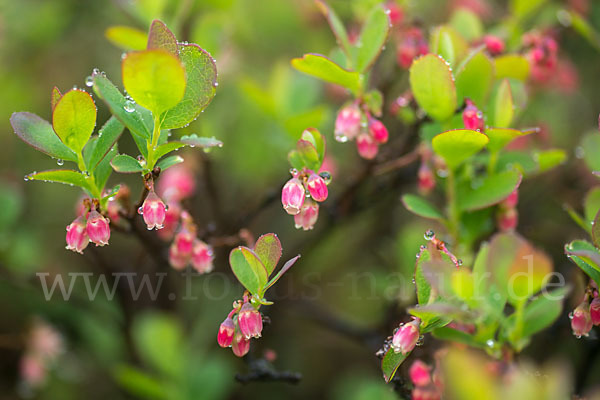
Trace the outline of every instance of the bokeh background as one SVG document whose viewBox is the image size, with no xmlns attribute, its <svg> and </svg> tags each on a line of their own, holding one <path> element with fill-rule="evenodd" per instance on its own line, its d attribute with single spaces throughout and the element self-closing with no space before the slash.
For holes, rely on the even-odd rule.
<svg viewBox="0 0 600 400">
<path fill-rule="evenodd" d="M 399 200 L 401 194 L 415 190 L 417 163 L 383 176 L 362 179 L 366 163 L 357 156 L 354 147 L 333 141 L 334 114 L 346 99 L 342 93 L 292 69 L 289 60 L 308 52 L 329 53 L 336 44 L 327 24 L 311 0 L 0 0 L 0 301 L 0 398 L 81 399 L 172 398 L 182 399 L 271 398 L 396 399 L 396 395 L 383 382 L 375 351 L 404 315 L 404 307 L 414 303 L 411 274 L 424 230 L 438 228 L 406 213 Z M 122 271 L 165 271 L 172 285 L 183 289 L 180 276 L 165 265 L 157 267 L 139 240 L 113 231 L 110 246 L 80 255 L 64 250 L 65 227 L 74 217 L 79 190 L 67 186 L 23 181 L 27 173 L 56 167 L 56 162 L 19 141 L 8 122 L 12 111 L 30 111 L 50 120 L 50 91 L 56 84 L 63 92 L 74 86 L 84 87 L 85 78 L 97 67 L 120 87 L 120 59 L 123 51 L 108 41 L 103 32 L 111 25 L 126 25 L 146 30 L 154 17 L 164 20 L 180 39 L 200 44 L 215 57 L 219 74 L 217 95 L 201 117 L 176 135 L 193 133 L 220 138 L 226 145 L 208 154 L 196 151 L 184 154 L 197 173 L 197 193 L 190 207 L 197 223 L 210 235 L 235 235 L 243 227 L 255 235 L 275 231 L 283 243 L 285 260 L 299 253 L 303 256 L 271 295 L 276 304 L 266 309 L 271 321 L 262 339 L 253 342 L 253 359 L 276 352 L 275 368 L 302 373 L 301 383 L 237 383 L 233 375 L 248 371 L 248 363 L 219 348 L 215 340 L 218 326 L 242 290 L 230 275 L 227 256 L 232 245 L 216 246 L 216 274 L 193 279 L 192 292 L 198 300 L 168 299 L 164 289 L 156 302 L 144 298 L 124 306 L 122 301 L 99 297 L 88 302 L 82 282 L 75 285 L 73 299 L 45 301 L 37 273 L 98 272 L 99 262 Z M 579 209 L 585 193 L 596 183 L 585 170 L 580 142 L 586 133 L 596 130 L 600 105 L 600 53 L 577 34 L 557 23 L 557 12 L 567 2 L 554 1 L 538 17 L 541 26 L 560 26 L 560 56 L 571 61 L 577 76 L 572 88 L 548 87 L 529 91 L 528 103 L 519 116 L 518 126 L 542 126 L 545 135 L 539 146 L 564 148 L 569 158 L 563 165 L 521 186 L 519 232 L 551 255 L 556 267 L 577 288 L 585 280 L 563 254 L 563 243 L 585 236 L 562 209 L 565 203 Z M 305 127 L 316 126 L 326 135 L 334 168 L 328 203 L 314 231 L 298 231 L 279 205 L 279 191 L 289 174 L 286 156 Z M 578 340 L 571 334 L 566 310 L 554 326 L 537 336 L 521 357 L 538 364 L 558 360 L 578 391 L 593 386 L 600 374 L 600 346 L 597 337 Z M 19 367 L 29 331 L 41 320 L 55 327 L 62 337 L 63 349 L 42 387 L 32 389 L 23 385 Z M 390 43 L 376 66 L 375 81 L 393 83 L 389 93 L 397 96 L 408 88 L 408 73 L 395 65 L 394 45 Z M 435 0 L 406 1 L 412 15 L 428 26 L 445 21 L 459 2 Z M 376 0 L 330 0 L 349 27 L 358 26 Z M 390 115 L 384 117 L 392 137 L 402 137 L 407 146 L 416 143 L 415 133 Z M 138 177 L 113 175 L 108 183 L 127 182 L 136 198 L 142 187 Z M 495 22 L 506 15 L 507 1 L 488 1 Z M 591 0 L 587 19 L 600 30 L 600 3 Z M 121 151 L 136 154 L 132 140 L 124 135 L 120 143 Z M 96 98 L 100 123 L 110 117 L 107 108 Z M 394 96 L 385 99 L 388 108 Z M 574 308 L 575 298 L 565 309 Z"/>
</svg>

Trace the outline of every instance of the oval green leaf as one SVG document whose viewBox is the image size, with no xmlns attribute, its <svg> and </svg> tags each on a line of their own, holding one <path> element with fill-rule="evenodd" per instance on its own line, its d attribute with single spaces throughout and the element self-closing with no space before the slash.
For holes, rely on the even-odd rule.
<svg viewBox="0 0 600 400">
<path fill-rule="evenodd" d="M 16 135 L 26 143 L 38 150 L 54 158 L 59 159 L 77 162 L 77 155 L 59 139 L 49 122 L 34 114 L 27 112 L 19 112 L 11 114 L 10 121 Z"/>
<path fill-rule="evenodd" d="M 268 276 L 267 271 L 260 259 L 253 251 L 245 247 L 241 246 L 232 250 L 230 254 L 230 263 L 232 271 L 238 280 L 248 291 L 254 295 L 260 295 L 267 282 Z"/>
<path fill-rule="evenodd" d="M 377 5 L 371 11 L 363 27 L 357 43 L 355 70 L 362 73 L 372 66 L 384 45 L 389 33 L 391 22 L 388 14 L 381 5 Z"/>
<path fill-rule="evenodd" d="M 178 56 L 178 46 L 177 41 L 175 36 L 162 21 L 158 20 L 154 20 L 151 25 L 148 36 L 147 49 L 161 49 L 166 51 L 174 55 Z"/>
<path fill-rule="evenodd" d="M 456 90 L 449 65 L 440 57 L 436 55 L 429 54 L 414 61 L 410 69 L 410 83 L 414 96 L 420 107 L 424 109 L 432 118 L 442 121 L 446 120 L 454 114 L 457 103 Z"/>
<path fill-rule="evenodd" d="M 138 104 L 148 109 L 156 116 L 172 108 L 181 101 L 185 93 L 186 81 L 185 68 L 176 56 L 160 49 L 131 52 L 122 59 L 122 77 L 125 90 Z"/>
<path fill-rule="evenodd" d="M 488 143 L 489 139 L 485 134 L 472 130 L 459 129 L 444 132 L 435 136 L 432 140 L 433 150 L 445 160 L 449 168 L 454 169 L 467 159 L 478 152 Z"/>
<path fill-rule="evenodd" d="M 254 251 L 258 256 L 265 267 L 268 275 L 271 275 L 275 268 L 282 254 L 282 247 L 277 235 L 273 233 L 269 233 L 261 236 L 256 242 L 254 247 Z"/>
<path fill-rule="evenodd" d="M 355 93 L 359 90 L 361 83 L 360 73 L 348 71 L 326 57 L 319 54 L 305 54 L 304 57 L 292 59 L 291 63 L 293 67 L 299 71 L 331 83 L 337 84 L 347 88 Z"/>
<path fill-rule="evenodd" d="M 509 127 L 514 117 L 514 105 L 512 93 L 509 81 L 505 78 L 497 88 L 492 106 L 492 122 L 490 125 L 501 128 Z"/>
<path fill-rule="evenodd" d="M 89 191 L 92 192 L 92 188 L 86 176 L 79 172 L 72 170 L 47 170 L 49 171 L 36 172 L 28 175 L 27 180 L 35 180 L 67 184 L 71 186 L 77 186 Z"/>
<path fill-rule="evenodd" d="M 436 207 L 426 200 L 421 197 L 411 194 L 407 194 L 402 196 L 401 200 L 407 210 L 417 215 L 425 218 L 438 219 L 443 219 L 443 215 Z"/>
<path fill-rule="evenodd" d="M 516 54 L 506 54 L 495 58 L 496 77 L 499 79 L 510 78 L 516 79 L 522 81 L 526 81 L 529 75 L 530 67 L 529 61 L 523 56 Z"/>
<path fill-rule="evenodd" d="M 113 168 L 116 172 L 123 173 L 136 173 L 144 171 L 144 167 L 140 163 L 138 160 L 126 154 L 118 154 L 112 159 L 110 163 Z"/>
<path fill-rule="evenodd" d="M 72 89 L 61 97 L 54 109 L 53 114 L 53 126 L 54 130 L 63 143 L 77 153 L 81 153 L 83 148 L 89 139 L 94 129 L 96 121 L 96 106 L 91 96 L 87 92 L 77 89 Z"/>
<path fill-rule="evenodd" d="M 536 132 L 534 130 L 524 131 L 520 131 L 515 129 L 505 128 L 486 128 L 485 133 L 489 139 L 487 147 L 490 152 L 497 152 L 501 150 L 512 141 L 517 138 L 523 136 Z"/>
<path fill-rule="evenodd" d="M 147 42 L 147 34 L 141 30 L 127 26 L 111 26 L 105 30 L 105 37 L 116 46 L 124 50 L 142 50 L 146 48 Z"/>
<path fill-rule="evenodd" d="M 474 189 L 469 187 L 465 190 L 459 190 L 458 195 L 458 201 L 460 209 L 464 211 L 472 211 L 488 207 L 498 203 L 505 199 L 509 195 L 519 186 L 522 176 L 519 171 L 513 170 L 502 172 L 486 177 L 481 185 Z"/>
<path fill-rule="evenodd" d="M 494 79 L 494 65 L 491 59 L 481 50 L 477 50 L 468 57 L 458 69 L 456 76 L 456 87 L 458 100 L 458 104 L 462 104 L 464 98 L 468 98 L 480 107 L 484 107 Z"/>
</svg>

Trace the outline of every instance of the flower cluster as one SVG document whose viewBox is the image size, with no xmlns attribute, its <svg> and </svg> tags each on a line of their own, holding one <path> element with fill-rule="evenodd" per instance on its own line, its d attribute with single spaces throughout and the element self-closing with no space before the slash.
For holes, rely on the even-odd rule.
<svg viewBox="0 0 600 400">
<path fill-rule="evenodd" d="M 356 140 L 357 149 L 359 154 L 362 158 L 370 160 L 375 158 L 379 149 L 379 145 L 387 142 L 389 137 L 389 132 L 383 123 L 379 120 L 373 117 L 366 106 L 356 101 L 341 108 L 338 113 L 335 124 L 335 137 L 338 142 L 346 142 L 352 140 Z"/>
<path fill-rule="evenodd" d="M 528 49 L 527 54 L 531 67 L 531 78 L 538 83 L 548 83 L 553 77 L 556 71 L 558 60 L 558 45 L 555 39 L 548 35 L 544 35 L 537 32 L 531 32 L 523 36 L 523 44 Z"/>
<path fill-rule="evenodd" d="M 422 29 L 414 26 L 411 26 L 398 31 L 397 36 L 397 53 L 396 51 L 397 62 L 400 67 L 407 70 L 411 65 L 414 59 L 429 52 L 429 47 Z"/>
<path fill-rule="evenodd" d="M 49 366 L 60 356 L 64 349 L 62 336 L 52 326 L 41 320 L 35 319 L 26 342 L 26 350 L 20 361 L 20 372 L 21 378 L 26 385 L 31 388 L 38 387 L 43 384 L 46 378 Z"/>
<path fill-rule="evenodd" d="M 284 185 L 281 195 L 281 199 L 284 210 L 290 215 L 294 215 L 296 229 L 311 230 L 317 221 L 319 210 L 319 203 L 324 202 L 328 196 L 328 185 L 331 180 L 331 174 L 325 171 L 317 172 L 321 170 L 325 157 L 325 141 L 321 134 L 315 129 L 310 128 L 304 131 L 297 143 L 296 150 L 292 150 L 288 157 L 292 166 L 290 171 L 292 178 Z"/>
<path fill-rule="evenodd" d="M 582 301 L 569 316 L 571 320 L 571 327 L 574 335 L 579 338 L 582 336 L 588 336 L 593 326 L 597 326 L 600 325 L 600 301 L 598 288 L 594 281 L 590 281 L 590 284 L 586 292 Z"/>
<path fill-rule="evenodd" d="M 436 368 L 432 375 L 431 367 L 420 360 L 416 360 L 411 366 L 409 370 L 409 377 L 414 386 L 412 393 L 412 400 L 436 400 L 440 399 L 442 395 L 443 387 L 441 376 L 439 372 L 440 368 Z"/>
<path fill-rule="evenodd" d="M 89 242 L 93 242 L 98 246 L 102 246 L 107 245 L 110 237 L 110 220 L 98 212 L 99 204 L 97 200 L 91 200 L 87 198 L 83 200 L 83 212 L 70 224 L 66 228 L 66 242 L 67 244 L 66 249 L 74 251 L 82 254 L 84 249 L 88 246 Z"/>
<path fill-rule="evenodd" d="M 224 348 L 231 347 L 234 354 L 239 357 L 242 357 L 248 353 L 250 346 L 250 338 L 260 338 L 263 327 L 262 315 L 258 310 L 260 304 L 254 305 L 245 294 L 243 301 L 239 301 L 234 302 L 232 311 L 228 315 L 226 319 L 220 325 L 217 337 L 217 341 L 220 346 Z"/>
</svg>

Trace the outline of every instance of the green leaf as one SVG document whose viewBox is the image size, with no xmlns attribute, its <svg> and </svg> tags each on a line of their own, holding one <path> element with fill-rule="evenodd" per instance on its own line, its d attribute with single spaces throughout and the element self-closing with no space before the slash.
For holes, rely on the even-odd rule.
<svg viewBox="0 0 600 400">
<path fill-rule="evenodd" d="M 565 246 L 565 253 L 569 259 L 577 265 L 592 279 L 598 284 L 600 284 L 600 254 L 596 248 L 591 243 L 581 240 L 575 240 Z"/>
<path fill-rule="evenodd" d="M 423 264 L 431 260 L 431 255 L 430 250 L 423 250 L 418 257 L 415 267 L 415 276 L 414 276 L 416 288 L 417 299 L 419 305 L 424 305 L 428 304 L 431 296 L 431 286 L 427 280 L 424 274 L 423 269 Z"/>
<path fill-rule="evenodd" d="M 127 103 L 126 99 L 112 82 L 101 73 L 94 73 L 92 76 L 94 80 L 94 89 L 96 93 L 108 106 L 112 114 L 128 128 L 133 135 L 146 139 L 151 138 L 151 130 L 149 130 L 142 115 L 136 107 L 131 113 L 126 110 L 131 110 L 130 105 L 126 107 Z"/>
<path fill-rule="evenodd" d="M 53 87 L 51 94 L 51 107 L 53 111 L 55 107 L 58 102 L 62 97 L 62 95 L 59 89 L 55 86 L 56 87 Z"/>
<path fill-rule="evenodd" d="M 213 137 L 200 137 L 195 134 L 190 135 L 182 136 L 180 140 L 176 140 L 165 143 L 158 146 L 154 154 L 154 158 L 158 159 L 171 152 L 179 149 L 185 147 L 195 147 L 204 149 L 208 149 L 214 147 L 222 147 L 223 143 L 215 138 Z"/>
<path fill-rule="evenodd" d="M 112 159 L 110 163 L 112 167 L 116 172 L 123 173 L 138 173 L 144 171 L 144 167 L 143 167 L 138 160 L 126 154 L 118 154 Z"/>
<path fill-rule="evenodd" d="M 184 66 L 176 56 L 160 49 L 130 52 L 122 60 L 122 77 L 125 90 L 137 103 L 151 111 L 153 115 L 158 116 L 177 105 L 183 98 L 186 86 L 186 74 Z"/>
<path fill-rule="evenodd" d="M 597 214 L 600 209 L 600 187 L 595 187 L 590 189 L 585 196 L 584 201 L 584 214 L 586 223 L 590 224 L 595 218 Z"/>
<path fill-rule="evenodd" d="M 438 339 L 453 342 L 465 344 L 472 347 L 479 348 L 483 348 L 484 346 L 476 340 L 474 336 L 462 331 L 447 327 L 440 327 L 442 328 L 435 329 L 432 333 L 433 336 Z"/>
<path fill-rule="evenodd" d="M 119 365 L 114 368 L 113 374 L 116 381 L 128 392 L 141 398 L 153 400 L 167 400 L 169 397 L 169 393 L 168 389 L 160 380 L 149 375 L 143 371 L 131 366 L 125 365 Z"/>
<path fill-rule="evenodd" d="M 182 371 L 184 367 L 184 344 L 183 333 L 179 324 L 173 317 L 164 314 L 152 313 L 145 313 L 135 319 L 132 328 L 132 332 L 133 340 L 141 358 L 148 364 L 169 377 L 174 378 L 178 376 Z"/>
<path fill-rule="evenodd" d="M 298 150 L 291 150 L 288 154 L 288 160 L 291 166 L 297 170 L 301 170 L 304 166 L 304 162 Z"/>
<path fill-rule="evenodd" d="M 520 131 L 515 129 L 505 128 L 486 128 L 485 133 L 488 136 L 489 140 L 487 147 L 490 152 L 497 152 L 501 150 L 513 140 L 517 138 L 535 132 L 531 130 L 529 131 Z"/>
<path fill-rule="evenodd" d="M 591 44 L 596 50 L 600 50 L 600 35 L 588 21 L 581 15 L 574 10 L 567 11 L 565 10 L 560 10 L 559 13 L 567 13 L 569 20 L 570 18 L 571 27 Z"/>
<path fill-rule="evenodd" d="M 370 112 L 377 117 L 381 117 L 382 115 L 383 101 L 383 97 L 382 93 L 378 90 L 374 89 L 365 94 L 364 99 L 365 104 Z"/>
<path fill-rule="evenodd" d="M 248 291 L 254 295 L 260 295 L 267 282 L 268 276 L 267 270 L 257 255 L 251 249 L 241 246 L 232 250 L 229 258 L 231 267 L 234 274 L 238 280 Z"/>
<path fill-rule="evenodd" d="M 522 81 L 526 81 L 529 76 L 530 68 L 529 61 L 525 57 L 518 54 L 508 54 L 499 56 L 494 59 L 495 64 L 496 76 L 497 79 L 510 78 L 516 79 Z"/>
<path fill-rule="evenodd" d="M 96 107 L 92 98 L 87 92 L 77 89 L 73 89 L 63 95 L 56 105 L 53 112 L 53 126 L 54 130 L 63 143 L 77 153 L 81 153 L 83 148 L 89 139 L 94 129 L 96 121 Z"/>
<path fill-rule="evenodd" d="M 597 248 L 600 248 L 600 210 L 599 210 L 594 219 L 592 225 L 591 232 L 592 236 L 592 240 L 594 244 Z"/>
<path fill-rule="evenodd" d="M 116 143 L 109 151 L 106 155 L 97 165 L 93 173 L 95 181 L 97 188 L 101 191 L 104 187 L 113 170 L 110 162 L 118 153 L 118 146 Z"/>
<path fill-rule="evenodd" d="M 303 165 L 309 169 L 314 171 L 318 171 L 320 167 L 321 162 L 317 150 L 313 144 L 309 141 L 300 139 L 297 143 L 297 151 L 302 161 Z"/>
<path fill-rule="evenodd" d="M 424 109 L 432 118 L 442 121 L 449 119 L 454 113 L 457 105 L 456 90 L 450 67 L 441 57 L 431 54 L 429 54 L 414 61 L 410 69 L 410 83 L 414 96 L 420 107 Z"/>
<path fill-rule="evenodd" d="M 449 168 L 454 169 L 466 160 L 481 150 L 489 141 L 488 137 L 484 134 L 473 130 L 458 129 L 444 132 L 435 136 L 432 140 L 433 150 L 446 161 Z"/>
<path fill-rule="evenodd" d="M 124 129 L 123 125 L 116 117 L 112 116 L 111 117 L 100 130 L 98 136 L 97 141 L 92 154 L 90 156 L 88 163 L 86 163 L 88 170 L 93 171 L 101 160 L 104 158 L 113 147 L 121 135 Z"/>
<path fill-rule="evenodd" d="M 154 20 L 151 25 L 148 36 L 147 49 L 161 49 L 166 51 L 176 56 L 178 55 L 178 46 L 177 41 L 175 36 L 162 21 L 158 20 Z"/>
<path fill-rule="evenodd" d="M 590 133 L 584 136 L 581 142 L 581 146 L 584 152 L 583 154 L 585 163 L 590 170 L 595 171 L 600 170 L 600 134 L 594 131 L 593 133 Z"/>
<path fill-rule="evenodd" d="M 492 122 L 490 125 L 501 128 L 509 127 L 512 121 L 514 114 L 514 105 L 510 85 L 508 80 L 504 79 L 500 84 L 495 94 L 492 105 Z"/>
<path fill-rule="evenodd" d="M 294 58 L 291 62 L 292 66 L 299 71 L 331 83 L 337 84 L 347 88 L 356 94 L 361 86 L 361 81 L 360 74 L 356 72 L 348 71 L 324 56 L 319 54 L 306 54 L 301 58 Z"/>
<path fill-rule="evenodd" d="M 163 171 L 173 166 L 183 162 L 184 160 L 181 156 L 175 155 L 176 156 L 172 156 L 161 159 L 156 165 L 158 167 Z"/>
<path fill-rule="evenodd" d="M 72 170 L 47 170 L 49 171 L 35 172 L 26 176 L 27 180 L 35 180 L 67 184 L 73 186 L 73 185 L 78 186 L 92 193 L 93 190 L 85 175 L 79 172 Z"/>
<path fill-rule="evenodd" d="M 116 46 L 125 50 L 142 50 L 146 48 L 147 42 L 147 37 L 146 33 L 138 29 L 127 26 L 111 26 L 105 30 L 105 37 Z"/>
<path fill-rule="evenodd" d="M 271 275 L 276 267 L 282 254 L 282 247 L 277 235 L 273 233 L 269 233 L 259 237 L 254 246 L 254 251 L 264 265 L 268 275 Z"/>
<path fill-rule="evenodd" d="M 444 219 L 443 215 L 436 207 L 426 200 L 419 196 L 410 194 L 405 194 L 407 195 L 402 196 L 401 200 L 407 210 L 417 215 L 425 218 L 438 219 Z"/>
<path fill-rule="evenodd" d="M 484 31 L 483 25 L 477 15 L 467 8 L 462 7 L 456 9 L 453 13 L 450 19 L 450 25 L 468 41 L 474 41 L 482 36 Z"/>
<path fill-rule="evenodd" d="M 564 301 L 569 290 L 569 287 L 562 287 L 547 293 L 543 293 L 526 305 L 524 310 L 523 321 L 524 323 L 521 335 L 526 338 L 535 334 L 550 326 L 560 315 L 562 311 Z"/>
<path fill-rule="evenodd" d="M 10 121 L 16 135 L 26 143 L 38 150 L 54 158 L 64 160 L 77 162 L 77 155 L 59 139 L 52 127 L 47 121 L 36 115 L 28 112 L 19 112 L 11 114 Z"/>
<path fill-rule="evenodd" d="M 322 134 L 315 128 L 307 128 L 302 132 L 301 139 L 310 142 L 314 146 L 317 151 L 319 159 L 322 162 L 325 156 L 325 151 L 326 147 L 325 140 Z"/>
<path fill-rule="evenodd" d="M 386 353 L 381 363 L 381 367 L 385 381 L 388 383 L 392 380 L 397 370 L 402 363 L 407 358 L 409 354 L 395 353 L 391 346 Z"/>
<path fill-rule="evenodd" d="M 511 0 L 509 4 L 510 4 L 510 13 L 519 19 L 524 19 L 528 17 L 537 11 L 547 0 Z"/>
<path fill-rule="evenodd" d="M 209 53 L 195 44 L 179 44 L 179 57 L 185 68 L 187 78 L 187 82 L 183 99 L 174 107 L 166 112 L 161 127 L 164 129 L 171 129 L 183 127 L 195 120 L 198 116 L 209 104 L 215 96 L 217 84 L 217 71 L 215 61 Z"/>
<path fill-rule="evenodd" d="M 345 28 L 343 23 L 335 12 L 325 1 L 321 0 L 317 0 L 315 3 L 321 12 L 326 18 L 334 35 L 336 36 L 337 42 L 340 47 L 345 54 L 349 61 L 352 57 L 351 45 Z"/>
<path fill-rule="evenodd" d="M 480 107 L 484 107 L 494 79 L 494 64 L 487 54 L 482 49 L 472 52 L 458 69 L 456 75 L 456 88 L 458 100 L 458 104 L 462 104 L 464 99 L 468 98 Z"/>
<path fill-rule="evenodd" d="M 468 49 L 468 45 L 464 39 L 452 27 L 443 25 L 436 28 L 433 32 L 430 38 L 430 45 L 431 53 L 437 54 L 447 61 L 450 65 L 454 66 L 462 60 Z"/>
<path fill-rule="evenodd" d="M 264 289 L 264 291 L 265 291 L 271 287 L 290 269 L 301 256 L 299 255 L 287 261 L 279 271 L 267 284 Z"/>
<path fill-rule="evenodd" d="M 460 187 L 457 196 L 460 209 L 464 211 L 472 211 L 484 208 L 489 207 L 502 201 L 518 187 L 522 179 L 521 173 L 515 170 L 510 170 L 494 174 L 486 177 L 480 185 L 473 189 L 469 184 L 467 187 Z"/>
<path fill-rule="evenodd" d="M 544 172 L 561 164 L 568 158 L 565 151 L 561 149 L 548 149 L 550 150 L 535 151 L 533 155 L 538 164 L 538 172 Z"/>
<path fill-rule="evenodd" d="M 356 56 L 355 70 L 362 73 L 372 66 L 382 49 L 386 40 L 390 29 L 391 23 L 389 16 L 381 5 L 377 5 L 372 10 L 368 16 L 363 27 L 359 38 L 356 45 L 357 49 Z"/>
</svg>

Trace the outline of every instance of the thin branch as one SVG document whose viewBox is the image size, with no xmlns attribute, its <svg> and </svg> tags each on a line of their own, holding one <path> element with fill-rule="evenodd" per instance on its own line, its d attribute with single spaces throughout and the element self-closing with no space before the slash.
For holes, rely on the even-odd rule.
<svg viewBox="0 0 600 400">
<path fill-rule="evenodd" d="M 284 371 L 276 371 L 271 364 L 264 359 L 252 359 L 250 355 L 248 355 L 244 358 L 247 362 L 250 370 L 247 374 L 236 373 L 235 380 L 243 384 L 246 384 L 252 382 L 271 382 L 278 381 L 293 384 L 297 384 L 302 379 L 302 375 L 298 372 Z"/>
</svg>

